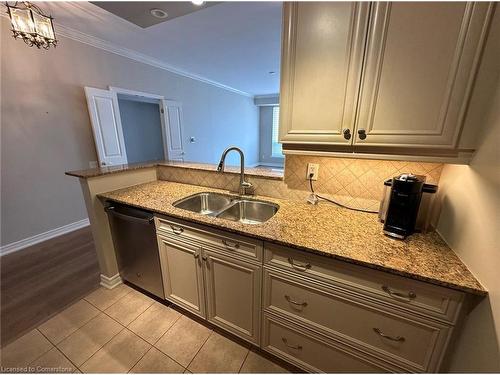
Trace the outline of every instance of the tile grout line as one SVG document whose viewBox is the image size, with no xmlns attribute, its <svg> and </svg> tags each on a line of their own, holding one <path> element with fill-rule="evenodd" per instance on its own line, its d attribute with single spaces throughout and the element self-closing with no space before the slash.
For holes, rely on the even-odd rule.
<svg viewBox="0 0 500 375">
<path fill-rule="evenodd" d="M 238 373 L 241 373 L 241 371 L 249 355 L 250 351 L 250 349 L 248 349 L 244 359 L 242 362 L 238 371 Z"/>
<path fill-rule="evenodd" d="M 149 353 L 154 346 L 150 344 L 145 340 L 143 339 L 127 328 L 124 329 L 128 329 L 128 331 L 135 335 L 144 341 L 148 344 L 150 345 L 149 349 L 141 356 L 140 357 L 130 368 L 127 372 L 128 373 L 130 373 L 131 370 L 145 357 L 147 353 Z"/>
<path fill-rule="evenodd" d="M 211 336 L 212 336 L 214 332 L 212 329 L 210 333 L 198 350 L 186 367 L 186 371 L 187 369 L 190 373 L 191 371 L 188 369 L 191 364 L 199 353 Z"/>
<path fill-rule="evenodd" d="M 107 309 L 119 302 L 122 299 L 127 295 L 132 292 L 133 289 L 129 287 L 125 284 L 121 284 L 124 285 L 129 289 L 123 296 L 119 297 L 117 301 L 114 302 L 109 306 L 104 309 L 102 309 L 86 299 L 87 296 L 82 298 L 83 299 L 90 304 L 99 310 L 103 312 Z M 102 287 L 100 288 L 107 289 L 103 287 Z M 97 290 L 99 290 L 98 288 Z M 92 294 L 91 292 L 90 294 Z"/>
<path fill-rule="evenodd" d="M 56 350 L 58 350 L 69 362 L 73 365 L 75 369 L 79 369 L 77 365 L 69 358 L 64 354 L 66 353 L 63 353 L 61 349 L 60 349 L 56 346 L 55 345 Z"/>
<path fill-rule="evenodd" d="M 155 342 L 152 346 L 163 354 L 165 355 L 186 370 L 187 370 L 187 367 L 185 367 L 173 358 L 156 346 L 156 345 L 167 333 L 181 318 L 182 316 L 186 316 L 182 314 L 180 312 L 178 317 L 172 325 L 161 335 L 159 339 L 155 341 Z M 172 309 L 174 311 L 178 311 L 173 309 Z"/>
<path fill-rule="evenodd" d="M 51 347 L 38 356 L 30 362 L 27 366 L 29 366 L 34 362 L 47 353 L 55 347 L 55 346 L 39 329 L 38 331 L 38 327 L 33 330 L 35 330 L 41 334 L 51 345 Z"/>
<path fill-rule="evenodd" d="M 80 366 L 82 366 L 92 357 L 107 344 L 121 332 L 126 328 L 118 322 L 117 322 L 122 328 L 115 334 L 111 337 L 103 344 L 83 362 Z M 80 367 L 78 365 L 77 368 L 81 371 Z M 108 315 L 106 314 L 105 314 L 106 316 Z M 103 311 L 102 313 L 104 313 Z"/>
<path fill-rule="evenodd" d="M 119 332 L 106 342 L 106 344 L 105 344 L 98 349 L 89 357 L 83 362 L 80 366 L 82 366 L 89 361 L 90 361 L 91 358 L 96 355 L 96 353 L 100 350 L 114 338 L 120 334 L 124 329 L 128 329 L 127 328 L 122 326 L 123 327 Z M 77 369 L 83 372 L 79 366 Z"/>
</svg>

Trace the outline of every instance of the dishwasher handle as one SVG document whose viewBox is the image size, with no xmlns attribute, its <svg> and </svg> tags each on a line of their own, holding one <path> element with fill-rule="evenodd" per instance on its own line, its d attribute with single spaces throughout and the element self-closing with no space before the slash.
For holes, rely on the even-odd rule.
<svg viewBox="0 0 500 375">
<path fill-rule="evenodd" d="M 109 207 L 105 207 L 105 210 L 108 214 L 113 215 L 127 221 L 134 222 L 146 225 L 153 223 L 154 219 L 153 215 L 147 218 L 141 218 L 121 213 L 116 211 L 114 206 L 107 206 Z"/>
</svg>

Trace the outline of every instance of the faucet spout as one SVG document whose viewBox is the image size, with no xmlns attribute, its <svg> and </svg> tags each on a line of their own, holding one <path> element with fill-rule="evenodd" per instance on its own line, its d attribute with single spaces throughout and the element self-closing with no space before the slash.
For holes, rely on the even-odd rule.
<svg viewBox="0 0 500 375">
<path fill-rule="evenodd" d="M 244 155 L 243 151 L 239 148 L 234 146 L 232 146 L 225 149 L 222 154 L 220 161 L 217 167 L 217 172 L 223 172 L 225 165 L 225 161 L 227 154 L 231 151 L 237 151 L 240 156 L 240 174 L 239 195 L 246 195 L 246 189 L 252 187 L 252 184 L 246 181 L 244 175 Z"/>
</svg>

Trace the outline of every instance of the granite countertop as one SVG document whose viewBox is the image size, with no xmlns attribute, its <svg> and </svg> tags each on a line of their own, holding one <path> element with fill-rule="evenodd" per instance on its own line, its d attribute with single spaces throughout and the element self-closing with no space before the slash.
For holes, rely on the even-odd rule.
<svg viewBox="0 0 500 375">
<path fill-rule="evenodd" d="M 117 165 L 116 166 L 100 167 L 83 170 L 68 171 L 64 174 L 85 179 L 99 176 L 116 173 L 140 169 L 149 168 L 160 166 L 199 170 L 210 171 L 216 171 L 217 165 L 215 164 L 188 162 L 176 161 L 151 161 L 151 162 Z M 251 176 L 272 179 L 282 180 L 284 174 L 282 169 L 256 166 L 258 167 L 245 167 L 245 176 Z M 224 170 L 225 173 L 240 174 L 240 167 L 230 166 L 226 166 Z"/>
<path fill-rule="evenodd" d="M 369 267 L 478 295 L 486 295 L 486 291 L 453 251 L 444 242 L 437 233 L 415 234 L 403 241 L 390 238 L 382 234 L 382 227 L 376 215 L 349 210 L 324 202 L 314 206 L 306 203 L 256 196 L 255 198 L 277 203 L 280 207 L 276 215 L 266 222 L 258 225 L 248 225 L 217 218 L 205 216 L 173 207 L 172 203 L 180 199 L 196 193 L 210 191 L 228 194 L 227 191 L 165 181 L 156 181 L 101 194 L 98 197 L 127 204 L 174 217 L 212 226 L 237 233 Z"/>
</svg>

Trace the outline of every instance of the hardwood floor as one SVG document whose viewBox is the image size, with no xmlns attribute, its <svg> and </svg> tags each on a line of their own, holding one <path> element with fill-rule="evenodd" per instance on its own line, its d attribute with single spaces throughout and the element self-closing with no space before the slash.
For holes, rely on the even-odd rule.
<svg viewBox="0 0 500 375">
<path fill-rule="evenodd" d="M 99 267 L 90 227 L 86 227 L 16 252 L 0 257 L 1 297 L 1 347 L 6 345 L 59 312 L 72 303 L 79 300 L 90 292 L 99 287 Z"/>
</svg>

